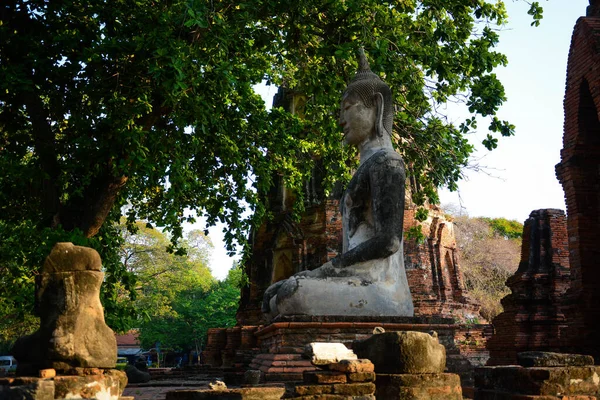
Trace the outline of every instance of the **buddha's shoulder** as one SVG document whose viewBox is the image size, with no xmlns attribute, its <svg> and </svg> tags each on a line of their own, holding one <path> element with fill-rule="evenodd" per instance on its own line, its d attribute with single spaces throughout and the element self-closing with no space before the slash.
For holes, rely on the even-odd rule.
<svg viewBox="0 0 600 400">
<path fill-rule="evenodd" d="M 401 155 L 392 149 L 385 148 L 380 150 L 371 157 L 370 161 L 375 164 L 385 164 L 398 165 L 403 166 L 403 161 Z"/>
</svg>

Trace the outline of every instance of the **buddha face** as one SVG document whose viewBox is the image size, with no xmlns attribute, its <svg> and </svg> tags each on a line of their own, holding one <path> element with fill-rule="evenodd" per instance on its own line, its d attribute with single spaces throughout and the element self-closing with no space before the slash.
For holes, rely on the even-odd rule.
<svg viewBox="0 0 600 400">
<path fill-rule="evenodd" d="M 358 146 L 367 141 L 375 134 L 377 115 L 377 107 L 366 107 L 360 98 L 355 94 L 350 93 L 343 97 L 341 105 L 339 125 L 343 128 L 344 142 L 349 145 Z"/>
</svg>

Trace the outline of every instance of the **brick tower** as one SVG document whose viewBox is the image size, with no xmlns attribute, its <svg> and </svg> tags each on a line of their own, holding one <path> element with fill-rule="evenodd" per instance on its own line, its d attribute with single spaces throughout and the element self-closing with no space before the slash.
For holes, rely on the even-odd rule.
<svg viewBox="0 0 600 400">
<path fill-rule="evenodd" d="M 596 362 L 600 361 L 600 285 L 600 122 L 599 118 L 600 102 L 600 13 L 600 0 L 591 0 L 587 12 L 587 16 L 579 19 L 574 28 L 568 62 L 564 108 L 565 116 L 563 146 L 561 153 L 561 161 L 556 167 L 557 176 L 563 187 L 567 204 L 569 246 L 571 273 L 571 287 L 566 297 L 569 320 L 569 335 L 566 341 L 565 351 L 594 355 Z"/>
</svg>

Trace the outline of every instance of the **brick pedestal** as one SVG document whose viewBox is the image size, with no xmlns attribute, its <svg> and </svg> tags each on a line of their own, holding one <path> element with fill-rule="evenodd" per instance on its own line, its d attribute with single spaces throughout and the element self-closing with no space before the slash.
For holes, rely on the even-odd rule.
<svg viewBox="0 0 600 400">
<path fill-rule="evenodd" d="M 235 366 L 234 365 L 236 351 L 241 345 L 241 337 L 242 329 L 239 325 L 235 327 L 226 329 L 226 343 L 225 348 L 221 351 L 222 365 L 223 368 Z"/>
<path fill-rule="evenodd" d="M 207 330 L 207 344 L 205 348 L 202 353 L 204 363 L 213 367 L 218 367 L 222 365 L 221 352 L 225 349 L 227 342 L 227 337 L 226 328 L 212 328 Z"/>
<path fill-rule="evenodd" d="M 302 360 L 305 345 L 311 342 L 341 342 L 351 349 L 353 340 L 365 339 L 371 335 L 375 327 L 382 327 L 387 331 L 417 331 L 428 332 L 434 329 L 438 334 L 439 340 L 446 348 L 449 358 L 460 355 L 454 343 L 454 334 L 456 327 L 450 319 L 435 318 L 380 317 L 304 317 L 294 316 L 281 319 L 257 331 L 256 335 L 261 345 L 260 352 L 252 361 L 250 369 L 261 369 L 267 382 L 282 381 L 301 381 L 303 372 L 316 369 L 308 360 Z"/>
</svg>

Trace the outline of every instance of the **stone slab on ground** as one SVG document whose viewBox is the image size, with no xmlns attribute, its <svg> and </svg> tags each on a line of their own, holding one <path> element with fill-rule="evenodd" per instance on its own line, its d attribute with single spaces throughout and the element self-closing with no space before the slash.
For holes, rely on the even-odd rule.
<svg viewBox="0 0 600 400">
<path fill-rule="evenodd" d="M 549 399 L 560 398 L 571 399 L 591 399 L 600 396 L 600 366 L 570 367 L 537 367 L 527 368 L 519 366 L 498 366 L 494 367 L 483 367 L 475 370 L 475 399 L 485 400 L 490 399 L 528 399 L 528 397 L 517 397 L 520 396 L 550 396 Z M 574 396 L 584 396 L 579 398 Z"/>
<path fill-rule="evenodd" d="M 124 390 L 123 395 L 121 398 L 122 400 L 124 396 L 132 397 L 136 400 L 166 400 L 166 393 L 177 390 L 181 390 L 185 389 L 188 390 L 193 388 L 194 389 L 206 388 L 206 385 L 193 387 L 183 387 L 179 385 L 165 386 L 151 386 L 146 385 L 142 386 L 129 386 Z"/>
<path fill-rule="evenodd" d="M 581 366 L 590 366 L 594 365 L 594 358 L 588 355 L 546 352 L 536 351 L 520 352 L 517 355 L 518 364 L 524 367 L 558 367 Z"/>
<path fill-rule="evenodd" d="M 109 400 L 118 400 L 120 397 L 127 383 L 127 379 L 124 372 L 116 370 L 107 370 L 100 374 L 83 376 L 79 375 L 57 376 L 50 378 L 28 377 L 0 378 L 0 399 L 27 399 L 44 400 L 85 398 L 90 399 L 95 398 Z"/>
<path fill-rule="evenodd" d="M 166 400 L 210 400 L 214 399 L 223 400 L 280 400 L 285 391 L 285 387 L 250 387 L 248 388 L 242 388 L 219 390 L 202 389 L 194 390 L 180 390 L 168 392 L 166 396 Z"/>
<path fill-rule="evenodd" d="M 463 400 L 460 378 L 457 374 L 446 373 L 428 374 L 376 374 L 376 398 L 382 400 Z"/>
<path fill-rule="evenodd" d="M 342 360 L 356 360 L 357 358 L 356 354 L 351 350 L 347 348 L 344 344 L 340 343 L 314 342 L 308 344 L 303 355 L 305 358 L 310 359 L 313 365 L 322 365 L 336 363 Z"/>
</svg>

